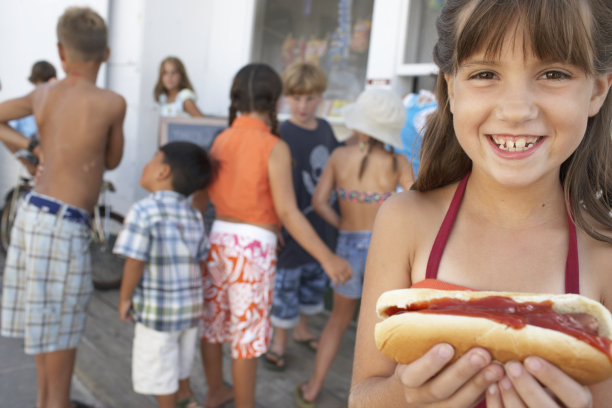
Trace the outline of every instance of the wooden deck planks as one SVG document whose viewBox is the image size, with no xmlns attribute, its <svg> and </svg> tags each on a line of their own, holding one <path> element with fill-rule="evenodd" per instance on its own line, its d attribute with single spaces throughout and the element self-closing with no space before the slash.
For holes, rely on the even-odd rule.
<svg viewBox="0 0 612 408">
<path fill-rule="evenodd" d="M 107 408 L 153 408 L 157 406 L 153 397 L 136 394 L 132 389 L 131 372 L 131 350 L 133 331 L 133 324 L 120 321 L 117 311 L 118 291 L 99 292 L 95 290 L 88 311 L 88 317 L 85 333 L 78 350 L 75 373 L 99 401 Z M 287 369 L 283 372 L 276 372 L 266 369 L 261 360 L 258 365 L 256 399 L 257 407 L 266 408 L 277 408 L 294 407 L 294 391 L 298 384 L 308 379 L 313 368 L 315 353 L 302 345 L 290 341 L 287 351 Z M 333 408 L 345 406 L 349 388 L 356 323 L 352 323 L 343 338 L 338 355 L 333 363 L 324 388 L 317 401 L 318 408 Z M 203 402 L 207 391 L 199 352 L 192 370 L 191 385 L 198 400 Z M 316 333 L 320 335 L 329 313 L 325 312 L 311 318 L 311 326 Z M 227 382 L 231 383 L 230 367 L 231 361 L 227 344 L 224 350 L 224 377 Z M 231 403 L 227 408 L 233 407 Z"/>
</svg>

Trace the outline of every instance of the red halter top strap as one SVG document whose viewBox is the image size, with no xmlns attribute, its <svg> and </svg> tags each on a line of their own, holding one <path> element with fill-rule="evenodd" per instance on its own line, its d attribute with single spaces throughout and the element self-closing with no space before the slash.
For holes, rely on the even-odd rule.
<svg viewBox="0 0 612 408">
<path fill-rule="evenodd" d="M 426 279 L 437 279 L 438 270 L 442 255 L 452 228 L 462 200 L 470 173 L 463 177 L 458 185 L 451 202 L 448 210 L 442 223 L 431 250 L 426 271 Z M 569 214 L 568 213 L 569 235 L 569 242 L 566 262 L 565 281 L 565 292 L 570 293 L 579 294 L 580 290 L 579 283 L 579 267 L 576 228 Z"/>
</svg>

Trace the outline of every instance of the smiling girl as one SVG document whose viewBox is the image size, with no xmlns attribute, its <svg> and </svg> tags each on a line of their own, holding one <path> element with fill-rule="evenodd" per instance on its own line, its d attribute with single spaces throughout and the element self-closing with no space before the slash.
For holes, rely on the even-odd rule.
<svg viewBox="0 0 612 408">
<path fill-rule="evenodd" d="M 603 0 L 448 0 L 437 23 L 439 38 L 433 53 L 440 70 L 436 92 L 440 107 L 428 123 L 421 154 L 421 167 L 413 190 L 392 197 L 379 209 L 368 258 L 357 338 L 350 407 L 428 406 L 469 407 L 486 403 L 488 407 L 609 406 L 612 396 L 612 380 L 586 387 L 577 383 L 558 368 L 535 355 L 522 362 L 494 363 L 486 349 L 475 348 L 450 365 L 454 350 L 447 344 L 439 344 L 410 365 L 399 365 L 379 354 L 374 343 L 375 303 L 381 293 L 391 289 L 413 287 L 555 293 L 579 293 L 603 303 L 609 309 L 612 304 L 612 219 L 611 215 L 612 194 L 611 139 L 612 103 L 609 90 L 612 82 L 612 6 Z"/>
</svg>

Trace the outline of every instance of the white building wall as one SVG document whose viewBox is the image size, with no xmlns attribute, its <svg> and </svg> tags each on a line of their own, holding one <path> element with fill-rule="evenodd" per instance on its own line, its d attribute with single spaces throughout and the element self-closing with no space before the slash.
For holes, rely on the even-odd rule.
<svg viewBox="0 0 612 408">
<path fill-rule="evenodd" d="M 47 60 L 55 66 L 60 78 L 64 76 L 57 53 L 56 26 L 57 20 L 67 7 L 73 5 L 87 5 L 95 10 L 106 19 L 108 14 L 108 0 L 75 1 L 71 0 L 32 0 L 10 1 L 2 0 L 0 4 L 0 81 L 2 85 L 0 92 L 0 101 L 15 97 L 24 95 L 33 89 L 27 79 L 34 62 L 43 59 Z M 4 194 L 16 183 L 20 167 L 17 162 L 4 147 L 0 144 L 0 206 L 3 206 Z M 101 71 L 101 84 L 105 74 Z"/>
<path fill-rule="evenodd" d="M 153 88 L 157 80 L 160 61 L 168 55 L 178 56 L 183 61 L 198 96 L 198 105 L 205 115 L 226 116 L 229 103 L 229 89 L 233 75 L 240 67 L 249 62 L 256 0 L 175 0 L 171 2 L 163 0 L 92 0 L 88 1 L 60 0 L 22 0 L 18 2 L 0 1 L 0 79 L 2 86 L 0 101 L 23 95 L 32 89 L 27 80 L 31 66 L 36 60 L 45 59 L 56 65 L 60 78 L 64 77 L 57 55 L 55 27 L 58 18 L 69 5 L 87 5 L 96 10 L 108 22 L 111 57 L 100 73 L 98 83 L 124 96 L 128 105 L 124 126 L 125 142 L 124 157 L 120 166 L 104 176 L 115 183 L 117 191 L 111 199 L 118 211 L 125 213 L 132 203 L 146 194 L 138 185 L 142 167 L 152 156 L 157 147 L 158 107 L 153 98 Z M 19 165 L 4 149 L 0 147 L 0 200 L 16 181 Z"/>
</svg>

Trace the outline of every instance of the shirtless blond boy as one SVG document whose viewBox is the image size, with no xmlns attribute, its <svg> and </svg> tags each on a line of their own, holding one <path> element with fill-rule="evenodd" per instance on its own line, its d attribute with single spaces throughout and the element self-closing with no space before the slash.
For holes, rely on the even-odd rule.
<svg viewBox="0 0 612 408">
<path fill-rule="evenodd" d="M 28 196 L 18 211 L 6 262 L 2 298 L 2 336 L 25 338 L 25 353 L 35 355 L 38 387 L 37 408 L 62 408 L 85 406 L 80 403 L 69 401 L 70 385 L 76 354 L 76 348 L 83 331 L 87 306 L 92 290 L 88 219 L 98 197 L 104 171 L 119 166 L 124 145 L 122 126 L 126 108 L 125 100 L 116 93 L 97 88 L 95 84 L 100 65 L 109 58 L 105 21 L 92 9 L 71 7 L 60 18 L 57 25 L 58 51 L 66 79 L 38 87 L 29 94 L 0 104 L 0 123 L 34 113 L 38 127 L 44 167 L 33 193 Z"/>
</svg>

